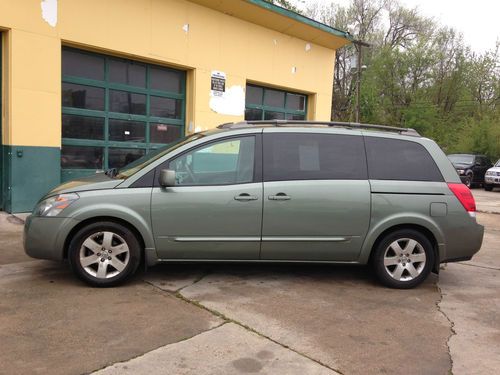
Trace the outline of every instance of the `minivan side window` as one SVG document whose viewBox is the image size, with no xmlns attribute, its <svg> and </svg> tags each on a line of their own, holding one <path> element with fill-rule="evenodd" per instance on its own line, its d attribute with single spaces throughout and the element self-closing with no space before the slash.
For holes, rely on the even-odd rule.
<svg viewBox="0 0 500 375">
<path fill-rule="evenodd" d="M 365 137 L 366 148 L 369 174 L 369 179 L 386 180 L 427 181 L 433 181 L 440 182 L 444 180 L 442 175 L 433 159 L 424 146 L 418 143 L 410 141 L 377 137 Z"/>
<path fill-rule="evenodd" d="M 367 179 L 366 157 L 362 137 L 357 136 L 330 134 L 290 133 L 270 133 L 264 135 L 264 181 L 331 179 Z"/>
<path fill-rule="evenodd" d="M 176 185 L 219 185 L 249 183 L 253 181 L 254 177 L 254 159 L 255 137 L 251 136 L 245 137 L 233 138 L 211 143 L 187 152 L 174 159 L 169 162 L 168 169 L 176 171 Z"/>
</svg>

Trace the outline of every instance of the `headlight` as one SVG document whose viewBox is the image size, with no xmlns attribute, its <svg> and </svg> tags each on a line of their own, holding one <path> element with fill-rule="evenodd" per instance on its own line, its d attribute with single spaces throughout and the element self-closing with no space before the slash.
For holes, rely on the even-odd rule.
<svg viewBox="0 0 500 375">
<path fill-rule="evenodd" d="M 465 172 L 466 171 L 462 169 L 458 169 L 457 172 L 461 175 L 463 175 Z"/>
<path fill-rule="evenodd" d="M 79 199 L 78 194 L 74 193 L 67 194 L 62 194 L 51 197 L 44 200 L 39 203 L 36 207 L 34 211 L 34 215 L 39 216 L 55 216 L 59 214 L 63 210 L 75 201 Z"/>
</svg>

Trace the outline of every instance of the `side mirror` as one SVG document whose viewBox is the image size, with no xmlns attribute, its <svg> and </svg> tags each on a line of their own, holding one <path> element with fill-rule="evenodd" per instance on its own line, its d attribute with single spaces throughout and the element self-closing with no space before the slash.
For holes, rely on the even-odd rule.
<svg viewBox="0 0 500 375">
<path fill-rule="evenodd" d="M 166 169 L 162 169 L 160 172 L 159 181 L 160 186 L 165 187 L 171 187 L 176 185 L 176 172 L 173 170 Z"/>
</svg>

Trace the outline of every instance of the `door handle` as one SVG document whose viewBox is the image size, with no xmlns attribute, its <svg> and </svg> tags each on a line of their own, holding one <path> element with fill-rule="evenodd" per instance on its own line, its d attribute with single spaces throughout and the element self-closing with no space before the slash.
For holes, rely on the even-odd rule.
<svg viewBox="0 0 500 375">
<path fill-rule="evenodd" d="M 251 195 L 247 193 L 242 193 L 239 195 L 234 197 L 235 200 L 240 201 L 249 201 L 258 200 L 258 197 L 256 196 Z"/>
<path fill-rule="evenodd" d="M 270 200 L 274 200 L 281 201 L 289 200 L 292 198 L 284 193 L 281 192 L 275 195 L 272 195 L 268 196 L 269 201 Z"/>
</svg>

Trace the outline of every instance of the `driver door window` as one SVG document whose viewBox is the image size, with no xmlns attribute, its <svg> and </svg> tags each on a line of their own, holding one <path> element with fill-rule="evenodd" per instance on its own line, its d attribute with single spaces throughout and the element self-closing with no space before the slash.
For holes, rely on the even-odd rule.
<svg viewBox="0 0 500 375">
<path fill-rule="evenodd" d="M 176 172 L 176 185 L 181 186 L 216 185 L 224 185 L 249 183 L 253 181 L 254 171 L 254 158 L 255 138 L 253 137 L 232 138 L 202 146 L 196 149 L 186 153 L 170 161 L 168 168 Z"/>
</svg>

